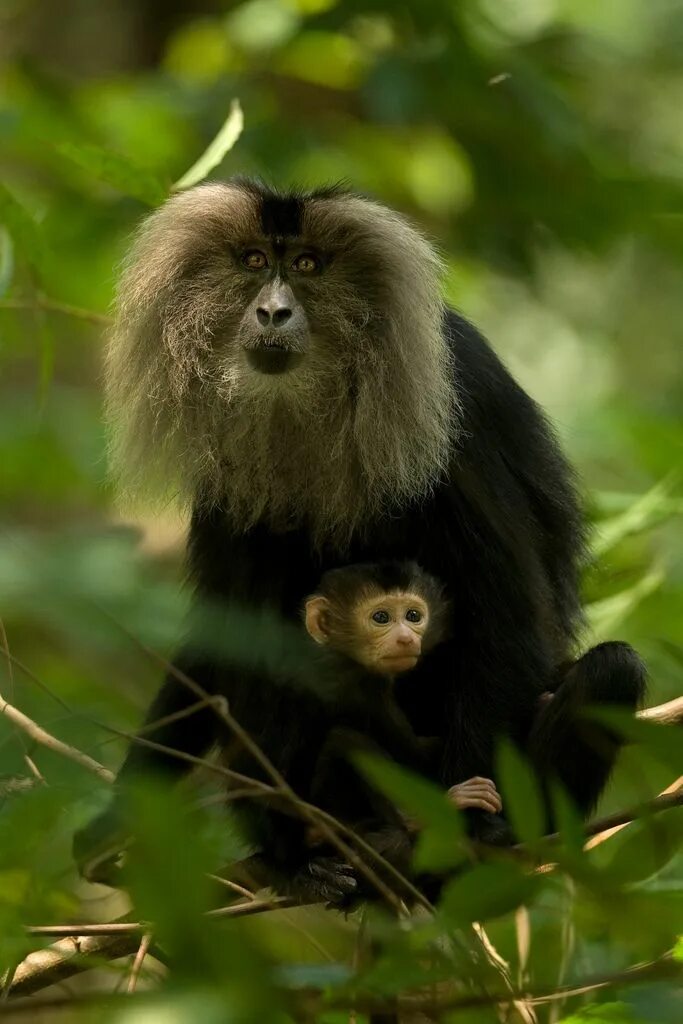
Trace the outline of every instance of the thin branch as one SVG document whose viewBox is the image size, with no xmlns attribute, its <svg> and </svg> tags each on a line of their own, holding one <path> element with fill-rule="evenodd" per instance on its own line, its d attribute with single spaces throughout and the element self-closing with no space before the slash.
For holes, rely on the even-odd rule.
<svg viewBox="0 0 683 1024">
<path fill-rule="evenodd" d="M 522 996 L 515 994 L 515 986 L 512 981 L 510 965 L 501 955 L 492 942 L 484 927 L 479 922 L 473 922 L 471 927 L 473 932 L 477 937 L 488 960 L 496 969 L 508 992 L 513 1007 L 523 1024 L 538 1024 L 536 1015 L 526 995 Z"/>
<path fill-rule="evenodd" d="M 596 830 L 584 846 L 585 851 L 592 849 L 606 841 L 626 827 L 635 819 L 628 816 L 626 820 L 609 822 L 609 819 L 604 819 L 593 826 Z M 660 809 L 664 810 L 669 806 L 675 806 L 683 800 L 683 775 L 671 784 L 653 801 L 649 804 L 641 805 L 641 807 L 650 807 L 649 813 L 652 813 L 652 804 L 656 805 L 655 810 Z M 677 797 L 678 801 L 668 802 L 671 797 Z M 666 799 L 668 803 L 664 806 L 659 803 Z M 637 817 L 647 816 L 648 810 Z"/>
<path fill-rule="evenodd" d="M 243 886 L 233 881 L 211 873 L 207 873 L 207 877 L 236 893 L 251 900 L 255 900 L 257 898 L 255 893 Z"/>
<path fill-rule="evenodd" d="M 40 311 L 57 313 L 97 325 L 110 326 L 112 322 L 111 318 L 105 314 L 100 313 L 57 301 L 42 295 L 37 295 L 34 300 L 16 299 L 0 299 L 0 310 L 10 310 L 35 312 Z"/>
<path fill-rule="evenodd" d="M 25 932 L 30 935 L 51 937 L 88 936 L 109 936 L 146 933 L 153 929 L 151 922 L 116 921 L 105 923 L 77 923 L 65 925 L 25 926 Z M 206 911 L 205 917 L 233 917 L 248 916 L 282 908 L 305 905 L 292 898 L 286 897 L 274 897 L 270 899 L 255 899 Z"/>
<path fill-rule="evenodd" d="M 637 717 L 643 720 L 650 721 L 660 724 L 675 724 L 683 722 L 683 696 L 671 700 L 663 704 L 642 710 L 637 713 Z"/>
<path fill-rule="evenodd" d="M 63 939 L 46 948 L 32 952 L 16 968 L 11 982 L 8 987 L 9 999 L 9 1008 L 16 997 L 32 995 L 43 989 L 64 981 L 91 968 L 94 958 L 112 960 L 134 953 L 139 946 L 140 940 L 138 933 L 120 933 L 115 935 L 101 935 L 88 937 L 72 936 Z"/>
<path fill-rule="evenodd" d="M 649 817 L 654 814 L 667 810 L 674 807 L 683 805 L 683 788 L 682 790 L 662 795 L 621 812 L 614 813 L 588 825 L 585 830 L 585 834 L 590 837 L 619 826 L 628 824 L 636 820 Z"/>
<path fill-rule="evenodd" d="M 86 754 L 56 738 L 39 726 L 31 719 L 7 701 L 0 695 L 0 712 L 17 726 L 35 742 L 72 761 L 109 783 L 113 782 L 115 778 L 114 773 Z"/>
<path fill-rule="evenodd" d="M 145 959 L 149 951 L 152 938 L 152 933 L 148 932 L 143 935 L 133 963 L 128 981 L 127 991 L 130 995 L 135 992 L 140 973 Z"/>
</svg>

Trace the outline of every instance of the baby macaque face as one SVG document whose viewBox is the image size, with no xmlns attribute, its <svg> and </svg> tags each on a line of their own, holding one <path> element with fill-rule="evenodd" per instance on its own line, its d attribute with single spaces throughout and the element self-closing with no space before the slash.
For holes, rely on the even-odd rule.
<svg viewBox="0 0 683 1024">
<path fill-rule="evenodd" d="M 422 641 L 428 627 L 429 611 L 426 603 L 418 594 L 395 592 L 373 597 L 359 603 L 353 613 L 353 626 L 356 637 L 356 659 L 368 668 L 381 674 L 393 675 L 410 670 L 416 666 L 422 652 Z"/>
<path fill-rule="evenodd" d="M 342 653 L 375 673 L 391 676 L 407 671 L 415 667 L 422 653 L 423 642 L 429 626 L 429 609 L 426 601 L 419 593 L 403 591 L 379 592 L 375 590 L 342 604 L 339 599 L 333 601 L 324 596 L 314 595 L 307 600 L 305 611 L 306 629 L 316 641 Z"/>
</svg>

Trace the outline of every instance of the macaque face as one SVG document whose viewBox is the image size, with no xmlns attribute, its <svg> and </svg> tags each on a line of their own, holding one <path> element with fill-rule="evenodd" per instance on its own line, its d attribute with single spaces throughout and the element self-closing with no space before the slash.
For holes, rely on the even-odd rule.
<svg viewBox="0 0 683 1024">
<path fill-rule="evenodd" d="M 422 651 L 422 641 L 428 625 L 429 615 L 426 603 L 419 595 L 410 593 L 391 593 L 361 603 L 354 612 L 354 618 L 358 641 L 358 659 L 369 668 L 382 674 L 394 675 L 415 668 Z"/>
<path fill-rule="evenodd" d="M 357 601 L 352 607 L 341 609 L 326 597 L 315 595 L 306 602 L 305 618 L 307 631 L 318 643 L 325 644 L 345 654 L 375 673 L 391 676 L 408 671 L 416 666 L 421 655 L 423 643 L 429 624 L 429 609 L 426 601 L 418 593 L 397 591 L 367 596 Z"/>
</svg>

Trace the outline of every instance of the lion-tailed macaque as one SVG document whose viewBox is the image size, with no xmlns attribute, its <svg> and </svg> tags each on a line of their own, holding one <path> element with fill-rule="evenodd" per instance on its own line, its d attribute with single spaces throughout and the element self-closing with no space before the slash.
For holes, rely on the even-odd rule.
<svg viewBox="0 0 683 1024">
<path fill-rule="evenodd" d="M 449 595 L 448 638 L 423 656 L 414 670 L 396 676 L 395 698 L 417 735 L 438 740 L 430 775 L 445 790 L 468 778 L 493 779 L 496 742 L 503 736 L 532 751 L 541 779 L 563 783 L 583 815 L 593 808 L 612 769 L 618 745 L 583 729 L 581 709 L 600 701 L 634 709 L 645 689 L 645 671 L 636 653 L 625 643 L 600 644 L 575 661 L 583 624 L 578 582 L 587 536 L 574 475 L 542 410 L 515 380 L 477 329 L 443 302 L 440 256 L 418 227 L 380 202 L 337 187 L 279 191 L 252 180 L 206 183 L 173 196 L 141 224 L 124 265 L 105 369 L 113 473 L 127 496 L 178 501 L 191 511 L 187 565 L 195 593 L 193 617 L 173 663 L 206 690 L 227 697 L 233 714 L 275 762 L 286 762 L 301 719 L 298 695 L 203 643 L 203 605 L 235 605 L 281 615 L 292 624 L 323 573 L 340 565 L 384 560 L 413 561 L 443 582 Z M 133 745 L 118 776 L 119 792 L 143 774 L 178 779 L 189 765 L 168 750 L 199 757 L 215 743 L 225 743 L 221 722 L 210 708 L 184 715 L 196 696 L 170 671 L 146 716 L 145 735 L 155 746 Z M 115 804 L 76 837 L 75 854 L 86 871 L 92 847 L 117 819 Z M 276 861 L 280 833 L 261 829 L 261 844 Z M 482 839 L 489 831 L 486 810 L 474 807 L 472 826 Z M 317 852 L 310 849 L 300 871 L 315 881 Z M 539 697 L 547 691 L 555 695 L 538 714 Z"/>
</svg>

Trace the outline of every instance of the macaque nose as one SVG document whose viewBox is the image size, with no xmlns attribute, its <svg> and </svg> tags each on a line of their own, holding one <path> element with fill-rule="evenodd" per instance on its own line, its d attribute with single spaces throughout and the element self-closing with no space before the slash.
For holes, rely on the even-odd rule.
<svg viewBox="0 0 683 1024">
<path fill-rule="evenodd" d="M 292 310 L 288 307 L 274 302 L 258 306 L 256 314 L 259 323 L 264 327 L 269 327 L 278 328 L 284 325 L 292 316 Z"/>
<path fill-rule="evenodd" d="M 399 630 L 396 636 L 396 641 L 399 646 L 406 648 L 413 648 L 419 652 L 420 645 L 419 641 L 413 632 L 407 627 L 403 626 Z"/>
</svg>

